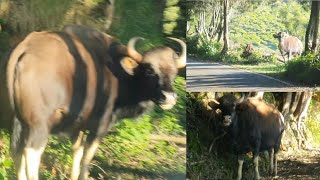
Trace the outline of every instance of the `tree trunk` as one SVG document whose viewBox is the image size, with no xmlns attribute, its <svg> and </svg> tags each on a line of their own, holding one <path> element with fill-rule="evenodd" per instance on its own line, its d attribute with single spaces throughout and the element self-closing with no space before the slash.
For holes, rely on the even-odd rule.
<svg viewBox="0 0 320 180">
<path fill-rule="evenodd" d="M 217 41 L 220 42 L 222 36 L 223 28 L 223 15 L 220 16 L 220 21 L 217 29 L 218 33 Z"/>
<path fill-rule="evenodd" d="M 199 35 L 201 36 L 205 31 L 206 21 L 206 17 L 204 9 L 203 11 L 200 11 L 199 14 L 199 19 L 197 25 L 196 30 L 198 34 Z"/>
<path fill-rule="evenodd" d="M 114 11 L 114 6 L 115 0 L 108 0 L 107 3 L 105 11 L 106 18 L 105 25 L 105 29 L 108 30 L 109 30 L 110 27 L 112 23 Z"/>
<path fill-rule="evenodd" d="M 320 2 L 318 1 L 312 1 L 311 7 L 311 11 L 308 26 L 306 31 L 305 40 L 305 51 L 308 52 L 310 51 L 315 52 L 317 44 L 318 31 L 319 25 L 319 14 Z M 312 43 L 310 48 L 309 43 L 312 38 Z"/>
<path fill-rule="evenodd" d="M 290 147 L 296 147 L 300 148 L 302 145 L 306 145 L 306 134 L 305 119 L 307 116 L 307 111 L 312 97 L 312 93 L 308 92 L 299 92 L 291 93 L 293 92 L 288 92 L 283 95 L 282 106 L 280 109 L 284 117 L 285 121 L 285 131 L 283 134 L 283 140 L 284 140 L 283 144 Z"/>
<path fill-rule="evenodd" d="M 306 145 L 306 128 L 305 124 L 307 115 L 308 107 L 309 107 L 312 96 L 312 93 L 308 92 L 302 92 L 299 103 L 293 115 L 294 115 L 294 119 L 296 119 L 297 126 L 297 130 L 298 146 L 299 148 L 303 145 L 307 146 Z"/>
<path fill-rule="evenodd" d="M 312 43 L 311 50 L 314 54 L 315 53 L 317 45 L 318 34 L 319 24 L 319 8 L 320 4 L 319 4 L 320 2 L 318 1 L 313 1 L 313 3 L 316 2 L 316 8 L 314 16 L 315 16 L 314 19 L 315 17 L 313 36 L 312 34 L 313 39 L 312 37 Z"/>
<path fill-rule="evenodd" d="M 228 34 L 229 36 L 228 27 L 228 0 L 224 0 L 223 3 L 223 20 L 224 18 L 223 24 L 224 22 L 223 32 L 224 44 L 223 48 L 221 52 L 222 54 L 226 54 L 228 52 L 229 48 L 229 39 Z"/>
</svg>

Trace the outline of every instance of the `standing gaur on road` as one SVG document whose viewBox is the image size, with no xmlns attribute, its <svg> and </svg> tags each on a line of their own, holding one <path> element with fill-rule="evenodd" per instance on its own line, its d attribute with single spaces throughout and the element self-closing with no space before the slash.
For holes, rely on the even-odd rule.
<svg viewBox="0 0 320 180">
<path fill-rule="evenodd" d="M 278 47 L 282 56 L 284 60 L 284 64 L 286 62 L 285 57 L 287 54 L 288 56 L 288 61 L 291 60 L 292 56 L 299 55 L 301 55 L 303 50 L 303 45 L 302 43 L 297 37 L 293 36 L 288 36 L 290 35 L 286 32 L 279 32 L 275 34 L 273 34 L 273 37 L 278 39 L 279 41 Z"/>
<path fill-rule="evenodd" d="M 244 159 L 244 155 L 249 152 L 253 152 L 253 158 L 255 169 L 255 179 L 260 179 L 258 164 L 259 153 L 265 151 L 269 151 L 270 164 L 269 169 L 270 176 L 271 175 L 277 176 L 277 155 L 281 143 L 281 139 L 284 128 L 284 120 L 282 114 L 274 107 L 257 98 L 248 98 L 244 100 L 244 97 L 237 100 L 235 96 L 231 94 L 227 94 L 208 104 L 213 110 L 220 109 L 223 117 L 222 125 L 229 128 L 229 132 L 231 133 L 235 151 L 238 156 L 238 164 L 237 179 L 240 180 L 242 177 L 242 167 Z"/>
<path fill-rule="evenodd" d="M 34 32 L 28 35 L 11 53 L 1 71 L 1 84 L 7 84 L 1 90 L 1 105 L 6 112 L 1 114 L 0 125 L 5 121 L 9 120 L 13 125 L 13 132 L 11 138 L 11 151 L 16 167 L 19 180 L 37 180 L 41 156 L 46 146 L 50 133 L 66 133 L 71 136 L 73 143 L 73 162 L 71 176 L 71 180 L 82 179 L 87 179 L 89 174 L 89 165 L 102 139 L 108 132 L 114 122 L 123 118 L 136 117 L 153 108 L 155 103 L 164 109 L 170 109 L 175 105 L 177 96 L 173 88 L 173 83 L 179 69 L 186 65 L 186 44 L 179 39 L 171 38 L 182 46 L 182 55 L 178 56 L 173 49 L 166 47 L 153 48 L 142 55 L 134 49 L 134 44 L 140 38 L 134 38 L 130 40 L 127 47 L 121 44 L 113 37 L 88 27 L 72 25 L 66 27 L 62 32 Z M 85 132 L 89 132 L 85 137 Z"/>
</svg>

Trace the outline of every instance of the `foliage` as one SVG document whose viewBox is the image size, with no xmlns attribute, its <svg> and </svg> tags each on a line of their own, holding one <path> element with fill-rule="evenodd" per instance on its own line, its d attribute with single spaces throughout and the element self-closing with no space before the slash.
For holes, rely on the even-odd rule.
<svg viewBox="0 0 320 180">
<path fill-rule="evenodd" d="M 156 3 L 152 1 L 127 1 L 121 0 L 123 1 L 117 1 L 115 5 L 115 15 L 114 15 L 117 20 L 112 22 L 111 30 L 111 34 L 119 38 L 123 42 L 127 42 L 131 38 L 135 36 L 139 36 L 146 39 L 143 44 L 147 46 L 142 48 L 145 50 L 151 47 L 156 46 L 163 43 L 162 34 L 161 23 L 161 19 L 162 13 L 157 5 L 160 5 L 160 1 Z M 149 41 L 152 40 L 152 42 Z"/>
<path fill-rule="evenodd" d="M 277 59 L 273 56 L 275 55 L 266 56 L 257 51 L 255 51 L 249 56 L 244 58 L 240 56 L 240 51 L 232 51 L 234 52 L 230 52 L 229 55 L 225 55 L 222 59 L 224 62 L 235 64 L 248 64 L 253 65 L 257 64 L 270 63 L 276 63 L 277 61 Z"/>
<path fill-rule="evenodd" d="M 258 8 L 240 14 L 236 14 L 234 18 L 231 18 L 230 27 L 230 38 L 233 43 L 237 46 L 246 44 L 251 43 L 258 49 L 264 52 L 268 52 L 273 53 L 277 52 L 277 48 L 278 42 L 272 35 L 277 32 L 282 31 L 288 31 L 290 35 L 298 36 L 302 40 L 304 39 L 305 31 L 308 22 L 308 18 L 309 12 L 303 9 L 301 5 L 293 1 L 287 3 L 283 2 L 274 3 L 276 4 L 258 6 Z"/>
<path fill-rule="evenodd" d="M 200 56 L 203 58 L 210 58 L 221 52 L 222 46 L 220 43 L 216 42 L 206 41 L 203 37 L 199 36 L 191 36 L 193 37 L 188 37 L 187 42 L 188 40 L 188 44 L 187 49 L 188 47 L 188 53 L 192 55 Z"/>
<path fill-rule="evenodd" d="M 320 82 L 320 56 L 315 54 L 310 53 L 308 54 L 292 60 L 287 63 L 286 70 L 286 75 L 289 77 L 298 81 L 306 82 L 314 84 L 316 84 Z"/>
<path fill-rule="evenodd" d="M 20 41 L 29 33 L 33 31 L 52 30 L 60 30 L 65 24 L 79 24 L 86 25 L 93 27 L 102 31 L 106 31 L 105 27 L 106 21 L 106 14 L 105 10 L 108 0 L 93 0 L 81 1 L 71 0 L 67 1 L 61 0 L 30 0 L 15 1 L 3 0 L 0 4 L 0 23 L 4 20 L 6 26 L 5 31 L 8 35 L 8 39 L 1 39 L 0 45 L 13 46 Z M 140 50 L 145 51 L 153 47 L 164 44 L 164 34 L 172 36 L 184 36 L 184 28 L 181 28 L 184 20 L 183 13 L 183 4 L 181 0 L 160 1 L 148 1 L 146 0 L 134 2 L 132 1 L 128 2 L 124 0 L 117 0 L 115 3 L 113 21 L 109 30 L 108 28 L 108 33 L 120 39 L 125 45 L 131 37 L 140 36 L 146 39 L 141 45 Z M 166 27 L 164 30 L 162 26 Z"/>
<path fill-rule="evenodd" d="M 0 131 L 0 168 L 0 179 L 2 180 L 12 179 L 8 177 L 15 173 L 14 172 L 12 168 L 13 167 L 13 163 L 12 159 L 8 156 L 9 152 L 9 148 L 7 145 L 9 142 L 9 137 L 7 133 L 3 131 Z"/>
<path fill-rule="evenodd" d="M 184 17 L 182 16 L 184 8 L 183 10 L 181 7 L 180 5 L 179 7 L 179 0 L 168 0 L 166 3 L 163 14 L 163 30 L 164 34 L 168 35 L 172 35 L 174 31 L 180 31 L 185 29 L 185 25 L 183 23 L 183 27 L 178 28 L 179 26 L 178 22 L 184 19 Z M 183 33 L 184 35 L 184 32 Z"/>
<path fill-rule="evenodd" d="M 320 115 L 317 113 L 313 113 L 318 111 L 320 107 L 320 102 L 315 100 L 312 100 L 310 106 L 308 110 L 308 115 L 306 123 L 306 127 L 308 131 L 309 131 L 311 135 L 308 137 L 310 138 L 312 143 L 315 144 L 320 144 Z"/>
</svg>

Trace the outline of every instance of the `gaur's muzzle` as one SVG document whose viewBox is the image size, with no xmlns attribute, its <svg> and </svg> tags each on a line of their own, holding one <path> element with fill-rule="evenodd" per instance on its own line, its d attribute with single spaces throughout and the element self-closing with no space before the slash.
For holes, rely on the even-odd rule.
<svg viewBox="0 0 320 180">
<path fill-rule="evenodd" d="M 222 123 L 224 127 L 225 126 L 229 126 L 232 122 L 231 116 L 230 115 L 226 115 L 222 117 L 224 118 Z"/>
<path fill-rule="evenodd" d="M 170 92 L 162 91 L 162 93 L 165 97 L 164 102 L 163 100 L 160 104 L 160 107 L 165 110 L 167 110 L 173 108 L 173 107 L 176 103 L 176 99 L 177 97 L 176 93 L 172 92 Z"/>
</svg>

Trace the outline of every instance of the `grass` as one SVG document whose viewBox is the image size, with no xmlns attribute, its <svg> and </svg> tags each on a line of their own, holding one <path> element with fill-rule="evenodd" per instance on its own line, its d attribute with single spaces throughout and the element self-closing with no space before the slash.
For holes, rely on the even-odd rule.
<svg viewBox="0 0 320 180">
<path fill-rule="evenodd" d="M 286 75 L 285 74 L 285 65 L 281 63 L 282 64 L 278 63 L 274 64 L 275 63 L 262 63 L 264 64 L 254 65 L 245 65 L 233 64 L 232 66 L 237 68 L 246 70 L 252 72 L 263 74 L 273 77 L 281 79 L 287 79 Z"/>
<path fill-rule="evenodd" d="M 232 65 L 235 67 L 243 69 L 254 72 L 264 74 L 280 74 L 284 72 L 285 72 L 285 66 L 283 64 L 279 64 L 263 63 L 265 64 L 253 65 Z"/>
<path fill-rule="evenodd" d="M 311 103 L 310 107 L 308 110 L 308 117 L 306 123 L 307 128 L 309 129 L 311 141 L 315 144 L 318 144 L 319 148 L 320 146 L 320 114 L 313 112 L 317 112 L 320 107 L 320 103 L 315 100 L 312 100 Z M 319 94 L 319 93 L 320 92 L 316 93 Z"/>
</svg>

